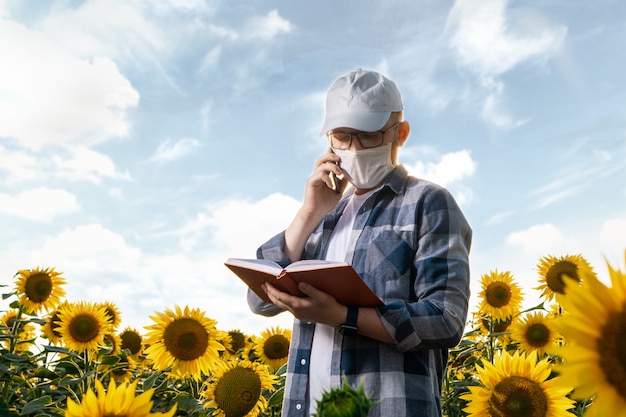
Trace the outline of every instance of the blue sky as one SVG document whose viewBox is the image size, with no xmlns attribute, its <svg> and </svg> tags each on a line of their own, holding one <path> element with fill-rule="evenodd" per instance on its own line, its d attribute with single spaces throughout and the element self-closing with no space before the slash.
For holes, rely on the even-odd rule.
<svg viewBox="0 0 626 417">
<path fill-rule="evenodd" d="M 121 309 L 123 325 L 140 329 L 151 323 L 149 316 L 177 304 L 200 308 L 224 330 L 236 328 L 253 333 L 274 325 L 289 326 L 292 318 L 286 314 L 270 319 L 253 316 L 246 306 L 244 285 L 222 265 L 227 257 L 254 257 L 256 247 L 287 225 L 302 200 L 304 183 L 327 144 L 319 134 L 325 93 L 333 80 L 356 67 L 379 70 L 395 80 L 404 94 L 405 118 L 413 126 L 408 143 L 401 149 L 400 160 L 413 174 L 440 183 L 452 191 L 475 230 L 471 258 L 474 303 L 481 275 L 494 269 L 508 270 L 525 289 L 527 306 L 535 304 L 538 260 L 543 255 L 583 254 L 603 276 L 606 260 L 623 267 L 626 242 L 626 91 L 623 51 L 626 47 L 626 4 L 620 1 L 524 1 L 486 0 L 295 1 L 107 0 L 68 1 L 0 0 L 0 269 L 1 283 L 10 284 L 17 269 L 52 266 L 64 273 L 68 300 L 113 301 Z"/>
</svg>

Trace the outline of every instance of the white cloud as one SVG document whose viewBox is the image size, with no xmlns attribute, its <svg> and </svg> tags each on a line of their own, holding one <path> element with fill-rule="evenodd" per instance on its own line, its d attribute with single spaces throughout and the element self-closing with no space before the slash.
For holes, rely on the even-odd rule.
<svg viewBox="0 0 626 417">
<path fill-rule="evenodd" d="M 525 124 L 529 120 L 518 119 L 511 115 L 504 101 L 504 84 L 493 80 L 484 80 L 483 85 L 486 85 L 486 95 L 482 104 L 481 111 L 481 115 L 484 121 L 497 128 L 507 130 L 516 128 Z"/>
<path fill-rule="evenodd" d="M 538 259 L 548 253 L 560 253 L 573 246 L 563 236 L 560 230 L 555 226 L 551 224 L 540 224 L 532 226 L 525 230 L 511 233 L 506 237 L 505 242 L 509 245 L 516 246 L 520 246 L 524 253 Z"/>
<path fill-rule="evenodd" d="M 163 34 L 160 26 L 147 18 L 148 14 L 141 3 L 115 0 L 91 0 L 78 5 L 70 4 L 56 5 L 54 10 L 37 23 L 37 27 L 56 44 L 62 45 L 64 49 L 77 56 L 85 57 L 98 56 L 106 56 L 114 59 L 124 57 L 131 59 L 137 59 L 141 57 L 150 57 L 155 50 L 165 49 L 167 44 L 167 36 Z M 172 13 L 172 6 L 161 2 L 145 3 L 146 6 L 153 6 L 157 9 L 162 8 L 162 14 Z"/>
<path fill-rule="evenodd" d="M 201 143 L 197 139 L 191 138 L 183 138 L 176 141 L 168 140 L 160 143 L 155 153 L 149 160 L 153 162 L 170 162 L 185 156 L 191 153 L 196 149 L 200 147 Z"/>
<path fill-rule="evenodd" d="M 112 159 L 108 156 L 82 146 L 72 146 L 64 148 L 60 148 L 42 153 L 30 150 L 25 151 L 0 147 L 0 170 L 7 172 L 7 184 L 44 181 L 54 178 L 67 179 L 74 181 L 87 181 L 99 183 L 105 178 L 112 179 L 130 179 L 129 174 L 118 171 Z"/>
<path fill-rule="evenodd" d="M 508 0 L 485 0 L 478 2 L 470 0 L 457 0 L 448 16 L 447 29 L 452 32 L 451 46 L 457 54 L 461 64 L 482 76 L 497 76 L 530 59 L 549 56 L 559 49 L 567 32 L 564 26 L 549 26 L 539 15 L 526 16 L 522 10 L 515 10 L 516 14 L 507 9 Z"/>
<path fill-rule="evenodd" d="M 612 248 L 618 255 L 623 254 L 626 249 L 626 219 L 615 218 L 606 220 L 603 225 L 600 234 L 600 242 L 605 245 Z"/>
<path fill-rule="evenodd" d="M 245 39 L 255 41 L 255 40 L 270 41 L 278 35 L 282 33 L 290 33 L 293 29 L 293 25 L 287 20 L 280 16 L 277 10 L 273 10 L 264 16 L 255 16 L 249 20 L 243 30 L 243 32 Z"/>
<path fill-rule="evenodd" d="M 181 248 L 162 249 L 158 252 L 147 252 L 132 244 L 121 234 L 96 223 L 81 225 L 65 231 L 22 254 L 13 252 L 8 255 L 10 259 L 19 259 L 19 268 L 31 265 L 53 266 L 64 274 L 68 299 L 95 301 L 109 300 L 120 307 L 124 324 L 142 328 L 150 323 L 149 316 L 155 311 L 172 308 L 175 304 L 201 308 L 210 317 L 216 320 L 221 329 L 237 328 L 249 332 L 258 332 L 267 327 L 275 325 L 290 327 L 293 318 L 286 313 L 270 319 L 252 314 L 246 304 L 246 286 L 222 264 L 229 257 L 255 257 L 255 248 L 285 227 L 301 203 L 287 196 L 275 194 L 255 202 L 229 201 L 211 206 L 207 211 L 188 224 L 181 234 L 198 245 L 189 243 Z"/>
<path fill-rule="evenodd" d="M 220 248 L 220 254 L 230 257 L 255 257 L 256 249 L 259 245 L 280 231 L 285 229 L 295 214 L 301 203 L 291 197 L 277 193 L 255 202 L 236 200 L 228 201 L 213 205 L 205 213 L 200 213 L 190 222 L 183 227 L 179 233 L 181 246 L 188 250 L 196 247 L 200 244 L 204 246 L 208 244 L 212 244 Z"/>
<path fill-rule="evenodd" d="M 33 189 L 22 191 L 16 197 L 8 194 L 0 194 L 0 212 L 39 222 L 49 222 L 59 216 L 73 213 L 79 210 L 79 206 L 74 195 L 62 189 L 53 189 L 45 187 L 41 187 Z"/>
<path fill-rule="evenodd" d="M 561 48 L 568 28 L 546 22 L 544 18 L 530 10 L 508 8 L 508 0 L 486 0 L 478 2 L 470 0 L 457 0 L 448 15 L 446 30 L 450 36 L 450 47 L 456 55 L 460 65 L 476 75 L 479 88 L 482 92 L 481 117 L 490 125 L 499 129 L 513 129 L 526 123 L 527 119 L 515 117 L 506 106 L 504 84 L 496 78 L 522 64 L 532 62 L 542 63 L 556 53 Z"/>
<path fill-rule="evenodd" d="M 0 145 L 0 170 L 8 172 L 8 183 L 12 183 L 24 180 L 36 179 L 38 176 L 38 171 L 41 167 L 38 160 L 35 156 L 25 152 L 8 149 Z"/>
<path fill-rule="evenodd" d="M 120 73 L 114 63 L 106 58 L 96 58 L 91 61 L 78 59 L 70 55 L 58 45 L 53 43 L 40 32 L 33 31 L 13 22 L 0 19 L 0 47 L 4 63 L 0 68 L 0 112 L 3 116 L 0 122 L 0 135 L 16 139 L 24 146 L 36 149 L 44 145 L 65 145 L 75 143 L 95 143 L 113 137 L 125 136 L 129 129 L 125 114 L 126 110 L 137 105 L 140 95 Z"/>
<path fill-rule="evenodd" d="M 442 155 L 438 162 L 426 162 L 418 161 L 412 165 L 407 165 L 408 171 L 413 175 L 433 182 L 446 187 L 474 174 L 476 168 L 476 164 L 471 157 L 470 151 L 463 150 Z"/>
<path fill-rule="evenodd" d="M 102 178 L 119 179 L 130 179 L 129 174 L 119 172 L 116 167 L 112 159 L 108 156 L 103 154 L 81 146 L 75 146 L 65 149 L 70 154 L 65 156 L 54 155 L 51 159 L 55 168 L 54 175 L 63 178 L 70 179 L 74 181 L 90 181 L 96 183 L 100 183 Z"/>
</svg>

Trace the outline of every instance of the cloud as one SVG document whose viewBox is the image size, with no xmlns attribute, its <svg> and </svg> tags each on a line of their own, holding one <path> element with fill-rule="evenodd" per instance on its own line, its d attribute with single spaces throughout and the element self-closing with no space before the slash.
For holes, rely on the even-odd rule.
<svg viewBox="0 0 626 417">
<path fill-rule="evenodd" d="M 445 154 L 436 162 L 426 162 L 418 161 L 411 165 L 407 165 L 408 171 L 413 175 L 436 183 L 445 187 L 453 183 L 459 182 L 465 178 L 474 174 L 476 168 L 476 164 L 471 157 L 470 151 L 465 150 Z"/>
<path fill-rule="evenodd" d="M 65 2 L 61 6 L 57 3 L 52 11 L 41 20 L 36 23 L 36 27 L 40 30 L 53 42 L 62 46 L 72 54 L 83 57 L 98 56 L 106 56 L 113 59 L 124 58 L 135 60 L 142 58 L 153 59 L 152 55 L 154 51 L 166 49 L 168 37 L 161 32 L 163 27 L 147 18 L 150 14 L 150 7 L 154 7 L 156 12 L 166 16 L 171 15 L 176 8 L 165 2 L 145 3 L 131 2 L 115 0 L 89 0 L 78 5 Z"/>
<path fill-rule="evenodd" d="M 573 166 L 564 164 L 566 172 L 557 172 L 558 178 L 533 191 L 530 196 L 538 200 L 532 205 L 534 209 L 543 208 L 560 202 L 570 197 L 578 195 L 586 188 L 597 182 L 601 179 L 615 175 L 618 171 L 622 169 L 622 161 L 613 166 L 608 164 L 593 164 L 589 167 L 581 167 L 579 163 Z M 589 159 L 589 153 L 585 157 Z"/>
<path fill-rule="evenodd" d="M 289 222 L 294 216 L 301 203 L 291 197 L 279 193 L 275 193 L 258 201 L 252 202 L 241 200 L 231 200 L 213 204 L 207 208 L 206 212 L 198 213 L 195 218 L 183 226 L 177 233 L 180 238 L 180 246 L 186 250 L 192 250 L 200 245 L 205 246 L 210 243 L 216 248 L 220 248 L 220 253 L 230 257 L 255 257 L 256 248 L 270 237 L 287 227 Z"/>
<path fill-rule="evenodd" d="M 37 157 L 29 153 L 5 148 L 0 145 L 0 170 L 7 172 L 8 176 L 7 183 L 12 183 L 24 180 L 37 179 L 40 166 Z"/>
<path fill-rule="evenodd" d="M 189 138 L 183 138 L 176 141 L 169 140 L 169 139 L 159 144 L 157 149 L 149 161 L 163 163 L 174 161 L 192 153 L 196 149 L 202 145 L 197 139 Z"/>
<path fill-rule="evenodd" d="M 129 126 L 126 117 L 126 110 L 138 104 L 139 94 L 120 73 L 114 63 L 109 58 L 96 58 L 92 60 L 79 59 L 68 54 L 63 48 L 49 40 L 43 33 L 31 30 L 13 22 L 0 19 L 0 47 L 4 63 L 0 68 L 0 123 L 0 136 L 16 139 L 23 146 L 34 149 L 47 145 L 91 144 L 128 134 Z"/>
<path fill-rule="evenodd" d="M 626 219 L 620 218 L 605 220 L 600 233 L 600 241 L 606 246 L 618 251 L 622 250 L 626 252 Z M 618 256 L 621 253 L 617 252 Z"/>
<path fill-rule="evenodd" d="M 98 152 L 82 146 L 71 146 L 41 153 L 29 150 L 8 149 L 0 146 L 0 170 L 7 172 L 7 184 L 11 184 L 27 182 L 43 182 L 53 179 L 61 179 L 75 181 L 87 181 L 100 184 L 103 179 L 129 180 L 130 174 L 119 171 L 110 157 Z"/>
<path fill-rule="evenodd" d="M 533 62 L 542 63 L 559 51 L 567 33 L 567 28 L 561 25 L 552 25 L 541 16 L 528 9 L 516 9 L 508 8 L 508 0 L 488 0 L 477 2 L 469 0 L 457 0 L 450 12 L 446 24 L 446 32 L 449 37 L 449 45 L 461 67 L 473 73 L 477 78 L 477 86 L 481 93 L 481 118 L 495 128 L 509 130 L 524 124 L 529 120 L 512 116 L 506 104 L 504 83 L 498 81 L 498 77 L 525 63 Z"/>
<path fill-rule="evenodd" d="M 94 301 L 110 300 L 120 307 L 124 324 L 141 327 L 150 323 L 148 317 L 152 312 L 172 308 L 175 304 L 201 308 L 210 317 L 218 321 L 218 326 L 223 329 L 237 328 L 251 333 L 272 325 L 291 326 L 292 316 L 283 314 L 271 319 L 252 314 L 245 303 L 246 286 L 224 266 L 223 262 L 229 257 L 255 257 L 256 247 L 286 227 L 300 205 L 295 199 L 281 194 L 274 194 L 257 201 L 231 200 L 213 204 L 177 232 L 181 239 L 181 246 L 165 247 L 156 252 L 142 250 L 118 232 L 96 223 L 78 225 L 44 241 L 38 248 L 30 247 L 24 254 L 10 253 L 8 259 L 20 259 L 19 268 L 31 265 L 50 265 L 63 272 L 68 283 L 66 287 L 68 299 Z M 149 246 L 150 236 L 140 236 L 143 246 Z"/>
<path fill-rule="evenodd" d="M 246 40 L 257 41 L 269 41 L 273 39 L 281 33 L 290 33 L 294 28 L 292 24 L 287 20 L 280 16 L 277 10 L 273 10 L 264 16 L 254 16 L 247 22 L 242 32 Z"/>
<path fill-rule="evenodd" d="M 129 173 L 122 173 L 118 171 L 113 160 L 108 156 L 103 154 L 81 146 L 66 148 L 67 154 L 62 156 L 58 155 L 54 155 L 51 159 L 54 166 L 54 175 L 60 178 L 69 179 L 75 181 L 88 181 L 96 183 L 100 183 L 103 178 L 116 179 L 130 179 Z"/>
<path fill-rule="evenodd" d="M 525 254 L 538 259 L 548 253 L 560 253 L 571 249 L 577 246 L 576 241 L 566 239 L 555 225 L 547 223 L 532 226 L 524 230 L 511 233 L 505 239 L 506 244 L 513 246 L 519 246 Z"/>
<path fill-rule="evenodd" d="M 62 189 L 53 189 L 45 187 L 37 188 L 20 192 L 16 197 L 8 194 L 0 194 L 0 212 L 33 221 L 40 222 L 49 222 L 55 219 L 56 217 L 73 213 L 79 210 L 79 206 L 74 195 Z"/>
<path fill-rule="evenodd" d="M 568 30 L 562 26 L 551 26 L 538 15 L 530 15 L 530 11 L 514 10 L 507 9 L 508 0 L 486 0 L 478 2 L 467 0 L 457 0 L 449 14 L 447 24 L 447 30 L 452 33 L 450 46 L 456 53 L 461 64 L 481 76 L 498 76 L 531 59 L 542 58 L 549 56 L 559 49 Z"/>
</svg>

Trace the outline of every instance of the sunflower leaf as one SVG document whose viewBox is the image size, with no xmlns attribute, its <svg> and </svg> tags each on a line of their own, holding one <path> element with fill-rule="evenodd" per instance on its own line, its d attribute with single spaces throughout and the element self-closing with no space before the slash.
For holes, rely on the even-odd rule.
<svg viewBox="0 0 626 417">
<path fill-rule="evenodd" d="M 27 403 L 22 410 L 22 414 L 25 415 L 37 412 L 42 411 L 45 406 L 52 403 L 51 396 L 44 396 L 39 398 L 38 398 Z"/>
</svg>

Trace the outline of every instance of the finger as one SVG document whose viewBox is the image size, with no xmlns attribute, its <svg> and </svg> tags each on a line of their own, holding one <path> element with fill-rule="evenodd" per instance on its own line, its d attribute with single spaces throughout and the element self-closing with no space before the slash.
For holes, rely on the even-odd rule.
<svg viewBox="0 0 626 417">
<path fill-rule="evenodd" d="M 303 293 L 314 300 L 319 302 L 322 301 L 326 301 L 329 299 L 334 299 L 333 297 L 326 293 L 305 282 L 300 282 L 298 287 Z"/>
</svg>

